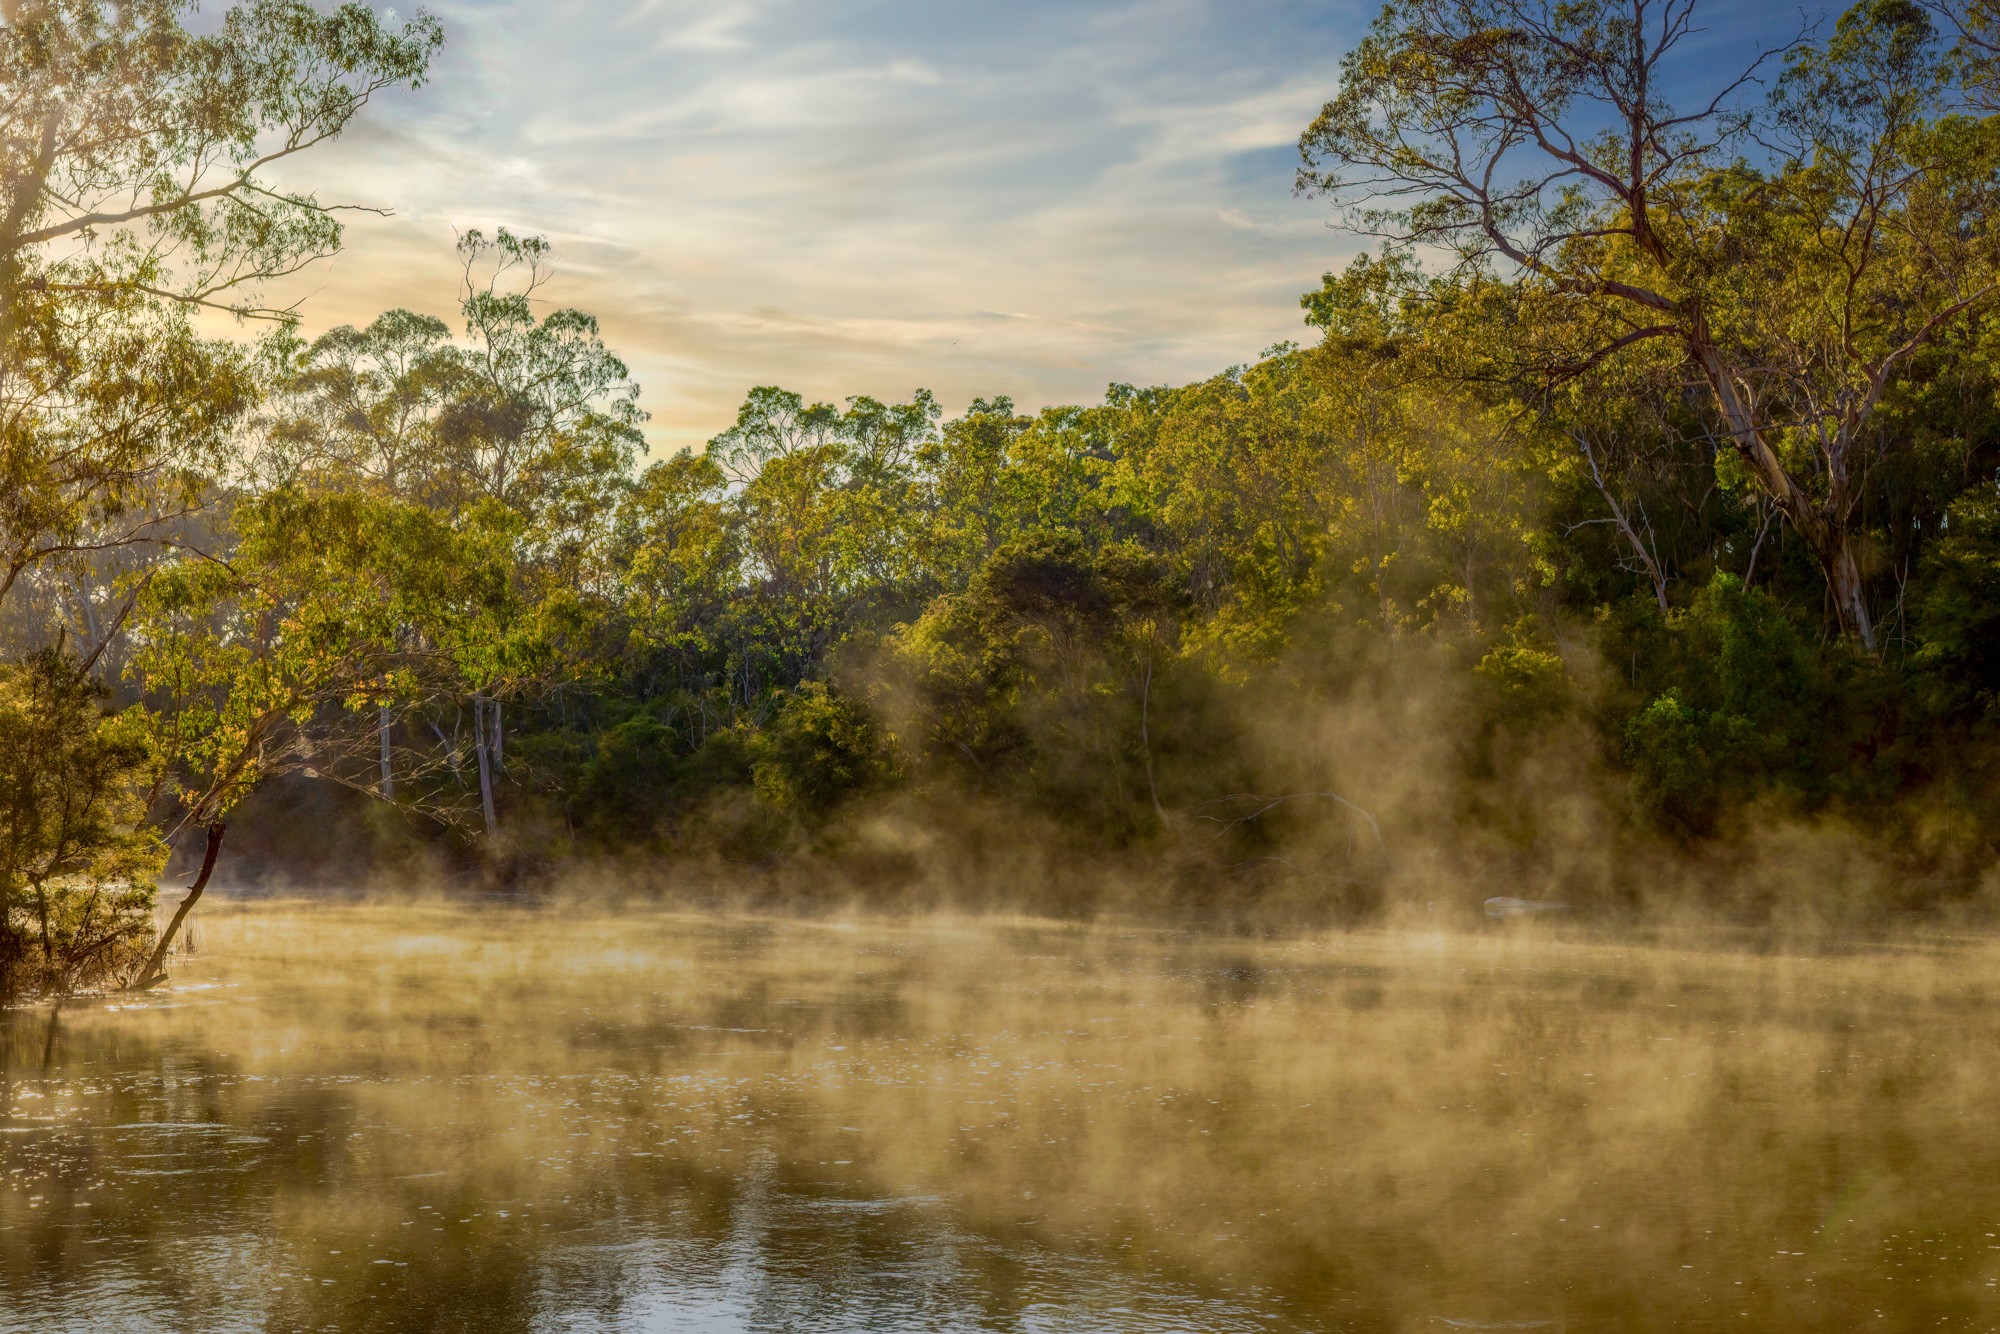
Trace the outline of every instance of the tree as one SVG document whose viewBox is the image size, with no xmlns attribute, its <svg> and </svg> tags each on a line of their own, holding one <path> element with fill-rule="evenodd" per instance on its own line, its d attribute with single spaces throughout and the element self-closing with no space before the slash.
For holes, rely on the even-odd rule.
<svg viewBox="0 0 2000 1334">
<path fill-rule="evenodd" d="M 280 492 L 247 500 L 233 511 L 238 540 L 227 559 L 189 553 L 161 569 L 145 590 L 134 626 L 134 675 L 144 695 L 139 713 L 161 766 L 156 806 L 166 815 L 168 840 L 197 829 L 207 838 L 202 869 L 139 981 L 155 982 L 174 933 L 207 884 L 232 810 L 264 781 L 299 772 L 375 794 L 379 709 L 413 707 L 456 680 L 455 644 L 440 644 L 439 626 L 485 629 L 472 604 L 495 580 L 479 549 L 423 507 L 358 494 L 316 495 Z M 439 762 L 410 750 L 401 757 L 404 773 L 425 778 Z M 412 646 L 404 632 L 411 625 L 433 631 L 426 650 Z M 448 795 L 430 805 L 434 814 L 453 814 Z M 406 783 L 402 800 L 421 801 L 424 789 Z"/>
<path fill-rule="evenodd" d="M 440 416 L 466 378 L 462 360 L 443 321 L 397 308 L 377 317 L 365 330 L 343 325 L 306 344 L 288 329 L 269 340 L 271 395 L 248 472 L 253 486 L 330 493 L 354 491 L 397 499 L 421 499 L 440 490 L 442 465 L 436 437 Z M 379 788 L 384 797 L 395 796 L 394 711 L 386 701 L 378 711 Z"/>
<path fill-rule="evenodd" d="M 965 414 L 920 442 L 913 454 L 915 482 L 911 503 L 920 517 L 916 542 L 920 548 L 919 560 L 934 588 L 960 592 L 994 551 L 1018 530 L 1025 517 L 1032 474 L 1020 465 L 1019 446 L 1034 419 L 1016 414 L 1012 400 L 1002 395 L 993 400 L 975 399 Z"/>
<path fill-rule="evenodd" d="M 325 15 L 302 0 L 246 0 L 227 9 L 217 30 L 197 35 L 183 25 L 194 0 L 10 0 L 0 18 L 0 181 L 0 341 L 49 301 L 139 293 L 246 314 L 264 313 L 256 287 L 336 251 L 342 238 L 336 207 L 270 182 L 268 168 L 337 137 L 377 93 L 390 86 L 420 86 L 443 35 L 437 22 L 421 12 L 399 31 L 389 31 L 369 9 L 351 2 Z"/>
<path fill-rule="evenodd" d="M 321 490 L 360 489 L 406 499 L 420 499 L 437 487 L 441 461 L 436 440 L 438 420 L 463 378 L 463 365 L 444 321 L 397 308 L 378 317 L 363 330 L 343 325 L 306 344 L 287 331 L 272 341 L 271 400 L 260 426 L 251 471 L 254 483 L 269 489 L 292 487 Z"/>
<path fill-rule="evenodd" d="M 759 739 L 752 777 L 757 795 L 768 807 L 809 825 L 821 822 L 841 803 L 866 792 L 894 773 L 887 746 L 889 740 L 856 704 L 818 682 L 807 682 L 787 698 Z"/>
<path fill-rule="evenodd" d="M 1951 28 L 1957 39 L 1952 55 L 1957 63 L 1956 74 L 1972 106 L 1987 112 L 2000 111 L 2000 4 L 1993 0 L 1928 0 L 1927 6 Z"/>
<path fill-rule="evenodd" d="M 580 626 L 585 603 L 610 596 L 614 516 L 643 445 L 637 387 L 589 314 L 564 307 L 538 317 L 534 308 L 550 276 L 551 249 L 545 239 L 502 230 L 491 238 L 475 230 L 461 238 L 463 341 L 454 341 L 443 321 L 406 310 L 390 310 L 362 329 L 338 327 L 306 346 L 287 336 L 272 341 L 276 402 L 261 424 L 252 478 L 263 486 L 294 487 L 329 496 L 360 492 L 427 506 L 477 554 L 476 568 L 498 579 L 469 590 L 462 616 L 401 627 L 401 637 L 464 670 L 458 689 L 427 702 L 470 707 L 481 802 L 489 834 L 498 833 L 497 789 L 504 753 L 503 703 L 546 681 L 545 661 L 519 651 L 540 632 Z M 395 787 L 391 712 L 385 704 L 379 722 L 378 787 L 387 794 Z"/>
<path fill-rule="evenodd" d="M 144 732 L 131 717 L 105 716 L 106 689 L 60 648 L 38 652 L 19 665 L 0 667 L 0 997 L 11 1001 L 25 982 L 31 989 L 58 992 L 131 968 L 139 945 L 150 935 L 154 880 L 165 860 L 165 847 L 146 821 L 145 798 L 153 758 Z"/>
<path fill-rule="evenodd" d="M 2000 125 L 1957 116 L 1944 47 L 1926 13 L 1909 0 L 1866 0 L 1843 16 L 1828 42 L 1759 53 L 1716 82 L 1711 96 L 1677 108 L 1665 99 L 1677 54 L 1695 28 L 1697 0 L 1396 0 L 1344 63 L 1342 89 L 1301 137 L 1301 188 L 1333 197 L 1356 229 L 1386 235 L 1396 247 L 1449 254 L 1462 276 L 1506 266 L 1519 298 L 1523 374 L 1546 386 L 1655 340 L 1670 342 L 1707 387 L 1724 439 L 1821 564 L 1841 627 L 1872 649 L 1875 630 L 1853 528 L 1867 466 L 1885 443 L 1875 428 L 1876 408 L 1911 356 L 1987 302 L 1995 291 L 1994 201 Z M 1748 91 L 1782 64 L 1769 98 L 1755 104 Z"/>
<path fill-rule="evenodd" d="M 441 37 L 436 22 L 422 14 L 395 31 L 355 3 L 324 15 L 302 0 L 245 0 L 205 34 L 187 29 L 193 0 L 11 0 L 0 9 L 0 495 L 0 600 L 39 563 L 125 546 L 183 539 L 185 515 L 205 500 L 207 480 L 228 460 L 231 434 L 256 399 L 255 378 L 238 347 L 197 337 L 188 316 L 196 307 L 267 316 L 259 286 L 336 251 L 341 241 L 339 207 L 272 183 L 267 169 L 338 136 L 376 93 L 393 85 L 420 85 Z"/>
<path fill-rule="evenodd" d="M 645 680 L 644 693 L 650 694 L 665 686 L 651 664 L 664 662 L 674 692 L 698 697 L 709 689 L 725 685 L 727 671 L 717 627 L 739 585 L 740 545 L 724 500 L 727 478 L 713 458 L 684 450 L 649 467 L 619 504 L 612 558 L 620 586 L 616 595 L 629 627 L 627 649 Z"/>
<path fill-rule="evenodd" d="M 1027 775 L 1051 810 L 1109 833 L 1133 833 L 1144 823 L 1131 799 L 1141 792 L 1156 824 L 1167 820 L 1153 746 L 1156 685 L 1177 656 L 1187 601 L 1166 560 L 1127 541 L 1092 550 L 1074 532 L 1027 533 L 997 550 L 964 593 L 940 597 L 895 637 L 895 648 L 913 683 L 917 707 L 909 731 L 920 752 L 984 784 Z"/>
<path fill-rule="evenodd" d="M 920 391 L 906 404 L 886 404 L 867 396 L 852 397 L 844 411 L 826 403 L 807 405 L 799 395 L 769 385 L 751 390 L 733 427 L 711 441 L 707 456 L 736 482 L 731 518 L 746 594 L 721 633 L 732 642 L 732 687 L 745 705 L 771 690 L 789 690 L 822 668 L 829 652 L 858 624 L 886 617 L 921 595 L 923 550 L 917 534 L 915 463 L 933 445 L 941 410 L 928 392 Z"/>
<path fill-rule="evenodd" d="M 646 418 L 625 364 L 605 346 L 596 317 L 563 307 L 537 319 L 533 306 L 550 277 L 551 248 L 543 237 L 519 237 L 503 228 L 491 239 L 475 229 L 463 235 L 458 248 L 463 267 L 462 311 L 468 343 L 458 351 L 450 398 L 435 427 L 437 485 L 431 498 L 436 505 L 466 509 L 485 497 L 520 513 L 547 554 L 572 551 L 611 504 L 645 445 L 640 429 Z"/>
</svg>

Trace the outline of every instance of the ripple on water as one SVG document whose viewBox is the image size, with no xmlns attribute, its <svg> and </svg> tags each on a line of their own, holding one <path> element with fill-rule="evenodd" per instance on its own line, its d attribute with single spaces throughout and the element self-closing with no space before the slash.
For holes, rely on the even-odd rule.
<svg viewBox="0 0 2000 1334">
<path fill-rule="evenodd" d="M 1320 943 L 1203 942 L 1182 936 L 970 924 L 824 927 L 673 917 L 250 905 L 212 914 L 181 991 L 135 1008 L 97 1006 L 0 1016 L 0 1331 L 539 1330 L 1167 1330 L 1772 1328 L 1846 1331 L 1860 1309 L 1907 1327 L 1982 1329 L 2000 1288 L 2000 1147 L 1986 1129 L 2000 1090 L 1991 942 L 1790 956 L 1581 940 L 1352 934 Z"/>
</svg>

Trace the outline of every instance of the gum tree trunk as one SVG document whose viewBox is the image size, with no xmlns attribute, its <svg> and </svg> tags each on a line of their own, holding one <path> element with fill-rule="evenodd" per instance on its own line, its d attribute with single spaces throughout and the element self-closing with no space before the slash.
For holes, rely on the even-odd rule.
<svg viewBox="0 0 2000 1334">
<path fill-rule="evenodd" d="M 1851 506 L 1842 477 L 1836 472 L 1832 494 L 1824 507 L 1811 499 L 1764 437 L 1751 404 L 1747 402 L 1727 362 L 1698 320 L 1688 346 L 1701 368 L 1727 425 L 1734 447 L 1792 527 L 1809 546 L 1826 578 L 1841 630 L 1857 639 L 1871 653 L 1876 650 L 1876 638 L 1847 522 Z"/>
<path fill-rule="evenodd" d="M 485 832 L 489 839 L 497 837 L 498 827 L 493 784 L 493 766 L 492 741 L 487 716 L 487 702 L 482 694 L 474 693 L 473 700 L 475 743 Z M 497 716 L 492 728 L 497 732 Z"/>
<path fill-rule="evenodd" d="M 1830 551 L 1822 558 L 1833 594 L 1837 614 L 1844 630 L 1857 636 L 1870 652 L 1877 651 L 1877 640 L 1850 536 L 1843 524 L 1831 534 Z"/>
<path fill-rule="evenodd" d="M 207 825 L 204 857 L 198 873 L 136 981 L 129 986 L 133 990 L 150 989 L 166 979 L 164 961 L 188 914 L 202 895 L 213 871 L 226 829 L 226 823 L 219 821 Z"/>
<path fill-rule="evenodd" d="M 379 741 L 380 779 L 379 790 L 383 799 L 394 800 L 394 778 L 391 753 L 391 722 L 389 709 L 386 704 L 380 707 L 378 727 Z"/>
</svg>

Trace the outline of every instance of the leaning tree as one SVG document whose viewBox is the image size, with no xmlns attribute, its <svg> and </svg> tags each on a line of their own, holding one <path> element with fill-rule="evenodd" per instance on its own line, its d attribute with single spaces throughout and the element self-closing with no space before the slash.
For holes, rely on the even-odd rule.
<svg viewBox="0 0 2000 1334">
<path fill-rule="evenodd" d="M 285 319 L 266 299 L 267 286 L 340 248 L 342 207 L 298 186 L 293 160 L 341 134 L 380 91 L 422 83 L 442 34 L 425 14 L 395 26 L 359 3 L 326 10 L 302 0 L 243 0 L 195 20 L 196 0 L 0 0 L 0 611 L 19 621 L 19 590 L 57 573 L 72 582 L 87 640 L 80 661 L 42 675 L 85 677 L 138 601 L 145 579 L 103 580 L 105 561 L 153 566 L 161 551 L 189 543 L 260 391 L 259 369 L 240 343 L 202 336 L 197 314 Z M 30 888 L 38 914 L 49 916 L 49 895 L 90 895 L 138 863 L 114 856 L 129 833 L 114 819 L 52 824 L 37 814 L 124 789 L 104 778 L 103 745 L 41 744 L 34 764 L 0 772 L 0 802 L 10 846 L 60 846 L 60 854 L 0 874 Z M 65 719 L 77 738 L 132 726 L 104 724 L 79 685 Z M 24 898 L 0 887 L 0 938 Z M 29 626 L 20 637 L 63 639 L 48 626 Z M 5 666 L 0 683 L 42 679 Z M 47 954 L 57 934 L 37 926 Z"/>
<path fill-rule="evenodd" d="M 1827 39 L 1744 51 L 1717 76 L 1717 41 L 1699 25 L 1700 0 L 1393 0 L 1344 63 L 1341 89 L 1301 137 L 1300 188 L 1332 198 L 1348 226 L 1459 273 L 1504 277 L 1520 298 L 1522 372 L 1543 386 L 1664 345 L 1707 394 L 1727 450 L 1816 556 L 1842 630 L 1870 649 L 1876 644 L 1857 520 L 1869 465 L 1891 446 L 1876 411 L 1912 356 L 1991 303 L 2000 267 L 1992 216 L 2000 199 L 2000 122 L 1970 115 L 1980 24 L 1955 45 L 1915 0 L 1866 0 L 1842 16 Z"/>
<path fill-rule="evenodd" d="M 267 285 L 339 250 L 343 207 L 296 186 L 292 160 L 339 136 L 379 91 L 422 83 L 442 32 L 424 13 L 395 28 L 358 3 L 324 12 L 303 0 L 243 0 L 194 29 L 195 0 L 0 0 L 0 604 L 29 572 L 181 534 L 230 450 L 234 428 L 256 400 L 256 374 L 238 344 L 201 337 L 191 317 L 203 309 L 240 317 L 284 317 L 266 298 Z"/>
</svg>

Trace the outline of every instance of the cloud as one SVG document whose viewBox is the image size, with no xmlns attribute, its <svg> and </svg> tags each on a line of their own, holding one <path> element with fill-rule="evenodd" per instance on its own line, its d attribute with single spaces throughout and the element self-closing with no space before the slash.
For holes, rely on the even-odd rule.
<svg viewBox="0 0 2000 1334">
<path fill-rule="evenodd" d="M 329 270 L 308 275 L 312 326 L 367 319 L 390 303 L 449 313 L 455 295 L 454 228 L 501 225 L 548 234 L 558 246 L 554 298 L 594 311 L 643 384 L 658 445 L 697 444 L 729 423 L 746 388 L 777 381 L 823 399 L 934 388 L 950 403 L 1002 392 L 1027 405 L 1092 398 L 1112 379 L 1156 383 L 1211 374 L 1299 331 L 1297 295 L 1359 246 L 1327 230 L 1323 209 L 1292 197 L 1290 144 L 1334 86 L 1339 57 L 1366 24 L 1372 4 L 1302 6 L 1294 0 L 1020 0 L 1009 7 L 899 0 L 441 0 L 449 45 L 431 85 L 372 107 L 366 124 L 291 172 L 327 197 L 390 206 L 394 218 L 354 222 L 347 251 Z"/>
<path fill-rule="evenodd" d="M 666 51 L 737 52 L 752 46 L 752 39 L 747 32 L 768 6 L 743 0 L 647 0 L 636 5 L 623 26 L 659 24 L 658 50 Z"/>
</svg>

